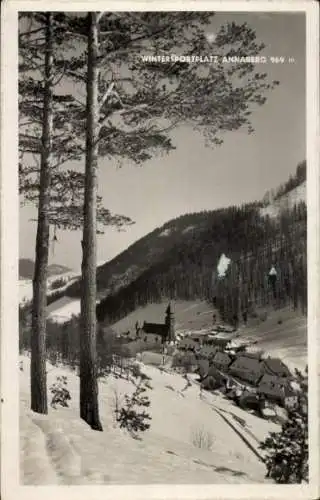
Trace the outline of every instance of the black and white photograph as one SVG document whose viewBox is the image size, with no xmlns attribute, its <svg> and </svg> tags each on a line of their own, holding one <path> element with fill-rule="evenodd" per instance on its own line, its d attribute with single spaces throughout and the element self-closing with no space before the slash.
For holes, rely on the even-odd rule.
<svg viewBox="0 0 320 500">
<path fill-rule="evenodd" d="M 316 31 L 319 14 L 316 2 L 249 2 L 209 3 L 151 4 L 104 2 L 79 5 L 45 2 L 14 2 L 16 73 L 10 81 L 6 64 L 15 66 L 3 48 L 4 95 L 10 86 L 16 97 L 2 100 L 4 115 L 3 152 L 11 148 L 12 162 L 2 162 L 1 241 L 1 320 L 4 333 L 2 347 L 2 480 L 4 498 L 39 498 L 26 487 L 76 486 L 81 498 L 87 495 L 81 486 L 126 486 L 125 495 L 115 493 L 106 498 L 136 498 L 135 491 L 148 498 L 218 498 L 218 488 L 234 486 L 234 498 L 249 498 L 251 486 L 257 498 L 316 498 L 318 457 L 318 388 L 317 347 L 319 275 L 319 203 L 316 196 L 319 185 L 317 142 L 317 61 L 307 49 L 319 53 L 318 40 L 309 41 Z M 16 497 L 9 488 L 9 474 L 17 479 Z M 9 130 L 9 114 L 17 125 Z M 6 458 L 11 446 L 16 459 Z"/>
</svg>

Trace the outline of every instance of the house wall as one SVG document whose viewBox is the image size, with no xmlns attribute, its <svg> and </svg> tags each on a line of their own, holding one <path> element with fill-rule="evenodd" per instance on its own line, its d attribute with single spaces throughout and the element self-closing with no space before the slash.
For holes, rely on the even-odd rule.
<svg viewBox="0 0 320 500">
<path fill-rule="evenodd" d="M 296 404 L 298 400 L 297 396 L 288 396 L 290 397 L 285 397 L 284 402 L 285 407 L 289 409 L 293 408 Z"/>
<path fill-rule="evenodd" d="M 205 342 L 204 341 L 204 345 L 216 346 L 220 348 L 221 349 L 225 349 L 227 345 L 229 342 L 229 340 L 225 339 L 215 338 L 211 338 L 213 339 L 210 339 Z"/>
<path fill-rule="evenodd" d="M 280 400 L 284 400 L 285 396 L 285 387 L 287 387 L 287 379 L 274 376 L 269 376 L 267 375 L 262 378 L 258 388 L 259 393 L 261 393 L 268 397 L 275 398 Z"/>
<path fill-rule="evenodd" d="M 162 342 L 162 338 L 161 335 L 153 334 L 146 333 L 142 332 L 141 339 L 145 341 L 145 342 L 149 344 L 160 343 Z"/>
<path fill-rule="evenodd" d="M 189 349 L 193 349 L 194 350 L 199 348 L 200 346 L 198 343 L 193 341 L 194 340 L 183 339 L 178 345 L 179 348 L 181 349 L 185 349 L 185 350 Z"/>
</svg>

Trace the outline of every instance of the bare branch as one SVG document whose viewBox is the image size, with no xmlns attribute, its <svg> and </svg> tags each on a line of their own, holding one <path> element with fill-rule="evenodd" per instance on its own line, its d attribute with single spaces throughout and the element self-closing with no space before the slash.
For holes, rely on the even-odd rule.
<svg viewBox="0 0 320 500">
<path fill-rule="evenodd" d="M 111 94 L 113 90 L 115 83 L 116 82 L 112 81 L 109 86 L 107 90 L 102 98 L 100 104 L 99 102 L 100 108 L 100 109 Z"/>
</svg>

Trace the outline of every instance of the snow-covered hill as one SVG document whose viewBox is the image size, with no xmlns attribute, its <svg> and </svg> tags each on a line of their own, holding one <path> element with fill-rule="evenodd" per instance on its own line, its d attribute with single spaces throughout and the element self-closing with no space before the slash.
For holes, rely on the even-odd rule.
<svg viewBox="0 0 320 500">
<path fill-rule="evenodd" d="M 132 382 L 111 376 L 99 382 L 99 394 L 100 414 L 104 432 L 92 431 L 79 417 L 79 380 L 75 373 L 65 368 L 58 368 L 48 364 L 48 389 L 59 375 L 66 375 L 72 399 L 69 408 L 54 409 L 50 408 L 47 416 L 33 413 L 30 409 L 29 392 L 29 358 L 23 357 L 24 372 L 20 372 L 20 409 L 21 480 L 26 485 L 57 484 L 175 484 L 203 484 L 266 483 L 264 466 L 253 450 L 270 431 L 280 429 L 277 425 L 258 418 L 235 407 L 220 396 L 207 393 L 200 397 L 199 387 L 194 381 L 186 390 L 186 380 L 179 374 L 161 372 L 158 368 L 141 365 L 143 372 L 149 376 L 152 390 L 147 391 L 151 401 L 150 413 L 152 417 L 151 428 L 142 435 L 140 440 L 134 439 L 115 425 L 114 413 L 116 393 L 121 399 L 125 393 L 132 393 L 134 389 Z M 200 431 L 209 435 L 212 441 L 211 449 L 201 448 L 195 445 L 195 434 Z M 241 436 L 252 444 L 252 448 L 245 443 Z"/>
<path fill-rule="evenodd" d="M 59 291 L 61 292 L 65 290 L 70 284 L 77 280 L 79 275 L 75 272 L 68 272 L 57 275 L 53 275 L 48 278 L 48 296 L 54 293 Z M 32 292 L 33 294 L 32 285 L 32 280 L 28 279 L 19 279 L 19 302 L 20 304 L 28 302 L 32 299 Z M 53 283 L 58 280 L 63 282 L 62 286 L 52 289 L 51 287 Z"/>
<path fill-rule="evenodd" d="M 32 259 L 20 257 L 19 262 L 19 275 L 20 279 L 32 279 L 34 272 L 35 263 Z M 60 275 L 65 274 L 72 271 L 71 269 L 63 265 L 53 263 L 48 265 L 48 276 L 56 276 Z"/>
<path fill-rule="evenodd" d="M 263 217 L 268 215 L 273 218 L 278 216 L 282 211 L 289 210 L 293 209 L 295 205 L 298 205 L 302 201 L 306 202 L 306 182 L 304 182 L 284 195 L 273 201 L 265 207 L 262 208 L 260 212 Z"/>
</svg>

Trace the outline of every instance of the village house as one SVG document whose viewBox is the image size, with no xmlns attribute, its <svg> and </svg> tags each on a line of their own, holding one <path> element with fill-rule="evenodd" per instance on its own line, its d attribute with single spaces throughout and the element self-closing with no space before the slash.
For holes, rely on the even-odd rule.
<svg viewBox="0 0 320 500">
<path fill-rule="evenodd" d="M 198 352 L 199 357 L 205 358 L 209 359 L 214 357 L 216 353 L 220 350 L 219 346 L 203 345 Z"/>
<path fill-rule="evenodd" d="M 231 333 L 235 331 L 234 327 L 232 327 L 224 325 L 218 325 L 220 324 L 216 325 L 215 326 L 213 331 L 216 332 L 218 332 Z"/>
<path fill-rule="evenodd" d="M 233 375 L 254 385 L 257 384 L 262 374 L 262 368 L 261 364 L 260 357 L 250 354 L 250 355 L 246 353 L 238 355 L 231 365 L 229 369 L 230 374 Z"/>
<path fill-rule="evenodd" d="M 213 365 L 211 365 L 207 373 L 203 378 L 201 383 L 201 387 L 204 389 L 211 390 L 219 389 L 225 386 L 226 380 L 226 379 L 222 373 L 218 370 L 218 368 Z"/>
<path fill-rule="evenodd" d="M 209 363 L 208 359 L 200 359 L 202 360 L 198 360 L 198 367 L 197 372 L 199 375 L 201 381 L 205 379 L 208 374 L 210 366 Z"/>
<path fill-rule="evenodd" d="M 158 344 L 156 343 L 162 344 L 163 339 L 163 335 L 162 335 L 159 333 L 154 333 L 148 328 L 148 324 L 144 324 L 143 329 L 143 333 L 140 334 L 140 337 L 145 343 L 150 344 Z"/>
<path fill-rule="evenodd" d="M 193 339 L 189 337 L 185 337 L 179 342 L 178 347 L 179 349 L 189 351 L 187 350 L 192 351 L 194 352 L 200 350 L 200 346 L 199 342 L 198 342 Z"/>
<path fill-rule="evenodd" d="M 202 345 L 206 337 L 206 335 L 192 332 L 187 336 L 197 342 L 201 345 Z"/>
<path fill-rule="evenodd" d="M 223 338 L 224 337 L 212 336 L 208 336 L 204 342 L 204 345 L 209 345 L 216 346 L 220 347 L 221 350 L 224 350 L 227 346 L 229 343 L 229 339 Z"/>
<path fill-rule="evenodd" d="M 212 364 L 217 368 L 223 371 L 227 371 L 229 366 L 232 362 L 232 359 L 227 353 L 223 352 L 217 352 L 214 357 L 212 361 Z"/>
<path fill-rule="evenodd" d="M 269 356 L 270 357 L 264 359 L 263 362 L 263 370 L 265 374 L 274 375 L 276 375 L 280 377 L 291 377 L 291 373 L 289 369 L 280 359 L 276 358 L 272 358 Z"/>
<path fill-rule="evenodd" d="M 276 375 L 264 374 L 259 382 L 257 390 L 258 394 L 263 394 L 267 398 L 277 402 L 283 405 L 286 403 L 289 405 L 294 403 L 296 400 L 295 394 L 291 387 L 287 377 L 280 377 Z"/>
<path fill-rule="evenodd" d="M 263 352 L 262 350 L 255 350 L 253 351 L 246 351 L 243 355 L 249 358 L 256 359 L 260 361 L 262 360 Z"/>
<path fill-rule="evenodd" d="M 137 337 L 136 332 L 137 331 L 126 331 L 128 332 L 123 332 L 121 336 L 124 339 L 130 342 L 136 340 Z"/>
<path fill-rule="evenodd" d="M 298 402 L 298 395 L 292 391 L 290 394 L 290 390 L 286 391 L 286 392 L 284 400 L 284 404 L 285 408 L 290 409 L 291 409 L 296 406 L 296 405 Z"/>
</svg>

